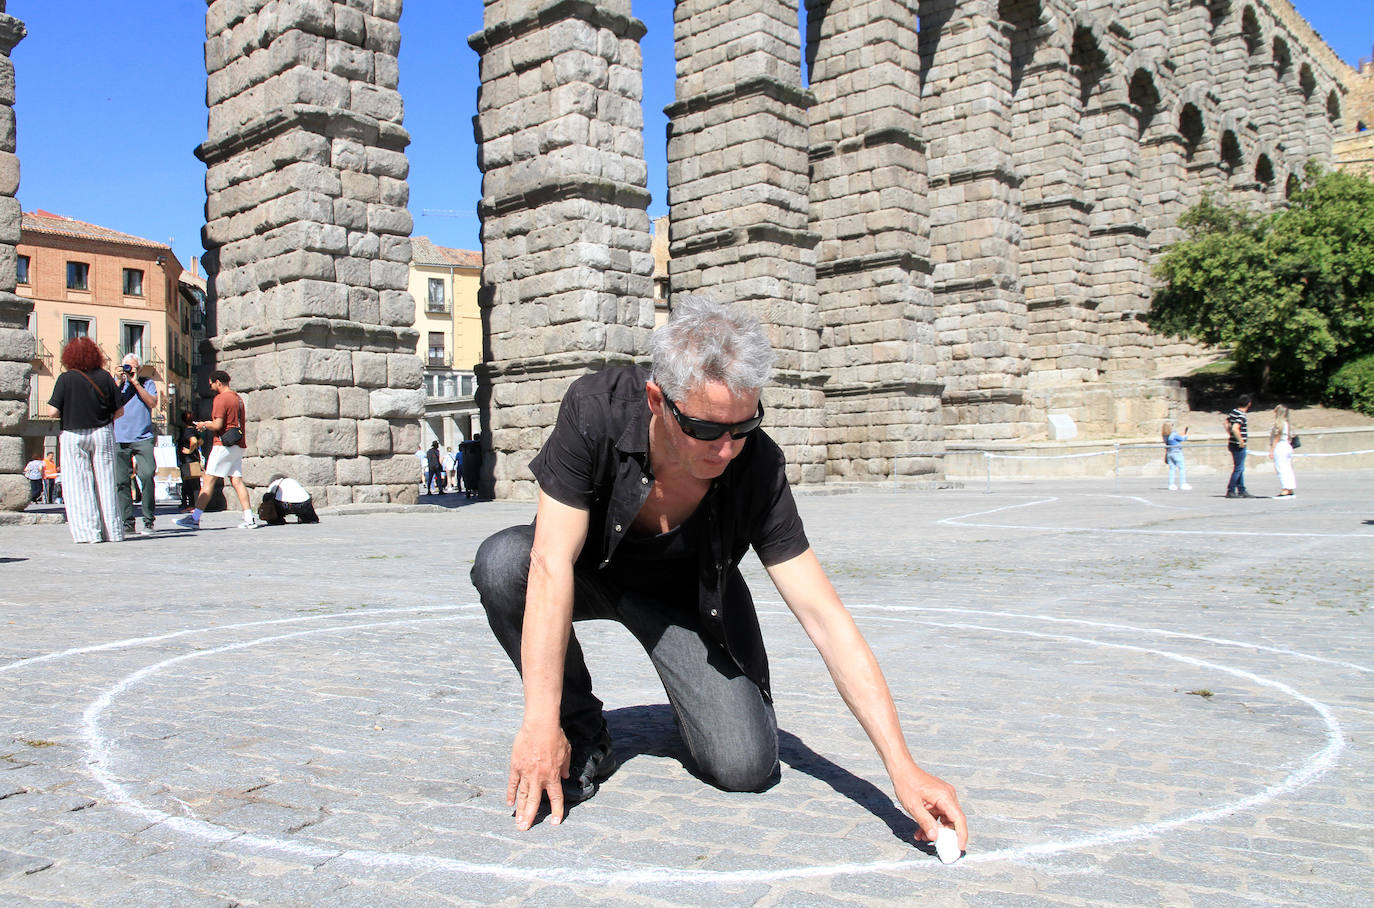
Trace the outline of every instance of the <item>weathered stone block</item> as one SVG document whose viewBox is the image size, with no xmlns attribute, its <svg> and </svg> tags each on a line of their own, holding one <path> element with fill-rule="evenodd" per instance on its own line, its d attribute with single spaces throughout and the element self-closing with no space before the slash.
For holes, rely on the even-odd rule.
<svg viewBox="0 0 1374 908">
<path fill-rule="evenodd" d="M 397 418 L 418 419 L 424 410 L 424 394 L 420 388 L 410 389 L 379 388 L 370 392 L 370 412 L 373 417 L 392 419 Z"/>
</svg>

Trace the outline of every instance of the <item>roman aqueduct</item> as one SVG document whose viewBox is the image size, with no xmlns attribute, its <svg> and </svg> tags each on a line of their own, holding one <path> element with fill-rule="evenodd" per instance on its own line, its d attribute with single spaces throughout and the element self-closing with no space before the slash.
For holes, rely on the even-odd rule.
<svg viewBox="0 0 1374 908">
<path fill-rule="evenodd" d="M 786 448 L 794 482 L 938 478 L 947 446 L 1043 436 L 1046 414 L 1059 411 L 1108 433 L 1131 427 L 1132 402 L 1167 395 L 1157 378 L 1193 351 L 1147 330 L 1151 258 L 1177 236 L 1177 216 L 1207 191 L 1264 206 L 1280 205 L 1310 160 L 1326 163 L 1341 115 L 1340 61 L 1283 0 L 806 0 L 807 34 L 800 34 L 796 0 L 676 0 L 676 99 L 668 110 L 670 288 L 750 305 L 769 326 L 782 370 L 766 397 L 770 432 Z M 208 136 L 196 152 L 207 165 L 205 238 L 218 359 L 246 395 L 254 441 L 250 484 L 279 470 L 299 478 L 329 504 L 414 500 L 421 374 L 407 283 L 411 227 L 398 66 L 401 0 L 209 0 L 206 18 Z M 566 384 L 587 370 L 643 357 L 655 315 L 638 41 L 645 31 L 626 0 L 485 0 L 484 29 L 468 41 L 481 57 L 478 108 L 485 335 L 479 387 L 490 490 L 500 498 L 532 494 L 527 465 L 552 422 Z M 0 467 L 6 503 L 24 494 L 20 437 L 27 410 L 28 302 L 13 294 L 20 217 L 10 52 L 25 30 L 0 3 L 0 289 Z"/>
</svg>

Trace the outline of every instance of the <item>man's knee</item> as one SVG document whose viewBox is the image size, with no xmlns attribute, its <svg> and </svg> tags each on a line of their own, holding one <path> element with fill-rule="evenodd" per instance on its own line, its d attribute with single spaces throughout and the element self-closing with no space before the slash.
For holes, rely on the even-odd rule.
<svg viewBox="0 0 1374 908">
<path fill-rule="evenodd" d="M 768 788 L 776 778 L 778 767 L 778 754 L 776 737 L 760 736 L 757 740 L 746 742 L 732 742 L 732 746 L 720 753 L 705 755 L 705 760 L 699 760 L 699 770 L 714 784 L 725 791 L 756 792 Z"/>
<path fill-rule="evenodd" d="M 488 609 L 496 601 L 518 593 L 518 601 L 523 603 L 524 590 L 527 583 L 533 537 L 533 527 L 527 525 L 507 528 L 487 538 L 478 549 L 470 575 L 473 584 Z"/>
</svg>

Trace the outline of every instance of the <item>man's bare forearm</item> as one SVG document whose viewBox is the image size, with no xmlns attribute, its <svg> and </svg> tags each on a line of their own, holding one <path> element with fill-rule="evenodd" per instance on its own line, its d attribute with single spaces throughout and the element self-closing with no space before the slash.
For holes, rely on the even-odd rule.
<svg viewBox="0 0 1374 908">
<path fill-rule="evenodd" d="M 570 633 L 573 604 L 573 573 L 571 564 L 545 559 L 537 549 L 532 550 L 521 645 L 521 661 L 525 698 L 525 723 L 545 726 L 558 723 L 562 692 L 563 670 Z"/>
</svg>

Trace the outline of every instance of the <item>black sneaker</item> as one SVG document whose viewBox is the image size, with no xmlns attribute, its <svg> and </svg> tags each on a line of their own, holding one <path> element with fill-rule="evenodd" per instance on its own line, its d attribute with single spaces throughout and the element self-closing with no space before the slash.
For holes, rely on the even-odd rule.
<svg viewBox="0 0 1374 908">
<path fill-rule="evenodd" d="M 565 804 L 575 804 L 587 800 L 595 794 L 600 783 L 610 776 L 619 766 L 612 747 L 612 742 L 608 730 L 603 726 L 599 736 L 592 742 L 572 742 L 572 749 L 569 778 L 561 780 Z"/>
</svg>

